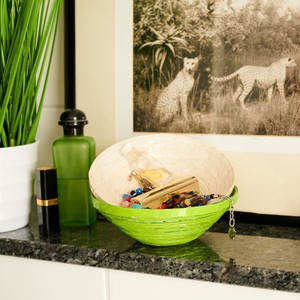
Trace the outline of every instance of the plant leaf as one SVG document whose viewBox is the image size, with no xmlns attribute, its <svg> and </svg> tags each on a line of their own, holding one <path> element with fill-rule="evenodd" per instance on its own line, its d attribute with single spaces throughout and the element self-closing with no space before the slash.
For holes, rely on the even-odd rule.
<svg viewBox="0 0 300 300">
<path fill-rule="evenodd" d="M 61 0 L 0 0 L 0 18 L 1 22 L 0 35 L 0 147 L 19 145 L 34 142 L 41 114 L 52 60 L 61 4 Z"/>
</svg>

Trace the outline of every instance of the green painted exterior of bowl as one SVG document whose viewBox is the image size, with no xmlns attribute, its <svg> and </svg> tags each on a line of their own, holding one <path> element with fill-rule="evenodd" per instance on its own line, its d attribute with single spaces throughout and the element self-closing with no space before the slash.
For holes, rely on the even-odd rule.
<svg viewBox="0 0 300 300">
<path fill-rule="evenodd" d="M 167 246 L 184 244 L 198 238 L 216 222 L 220 219 L 223 214 L 230 208 L 230 201 L 226 199 L 214 204 L 198 207 L 194 207 L 171 209 L 131 209 L 112 205 L 102 200 L 92 196 L 93 205 L 100 213 L 123 232 L 131 237 L 144 244 L 155 246 Z M 231 197 L 233 204 L 238 200 L 238 188 L 234 187 Z"/>
</svg>

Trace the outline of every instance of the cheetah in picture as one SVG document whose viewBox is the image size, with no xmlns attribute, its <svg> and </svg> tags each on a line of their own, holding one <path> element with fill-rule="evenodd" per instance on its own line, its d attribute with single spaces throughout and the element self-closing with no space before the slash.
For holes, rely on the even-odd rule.
<svg viewBox="0 0 300 300">
<path fill-rule="evenodd" d="M 166 87 L 163 90 L 159 96 L 157 102 L 155 109 L 156 113 L 159 118 L 161 123 L 165 123 L 172 120 L 175 116 L 180 110 L 180 106 L 184 118 L 187 119 L 187 104 L 188 96 L 193 87 L 195 79 L 194 78 L 194 73 L 196 69 L 198 62 L 199 58 L 187 58 L 185 57 L 183 61 L 183 68 L 179 72 L 173 81 Z"/>
<path fill-rule="evenodd" d="M 273 63 L 267 67 L 255 66 L 247 65 L 242 67 L 230 75 L 222 77 L 216 77 L 210 76 L 211 80 L 218 82 L 225 82 L 234 78 L 238 75 L 240 83 L 241 83 L 235 92 L 233 98 L 234 104 L 238 98 L 242 108 L 246 108 L 244 102 L 246 97 L 250 93 L 254 86 L 263 89 L 268 89 L 267 100 L 270 101 L 272 97 L 273 89 L 276 84 L 283 102 L 287 103 L 285 98 L 284 85 L 286 77 L 286 68 L 291 68 L 296 66 L 295 60 L 291 58 L 283 58 Z"/>
</svg>

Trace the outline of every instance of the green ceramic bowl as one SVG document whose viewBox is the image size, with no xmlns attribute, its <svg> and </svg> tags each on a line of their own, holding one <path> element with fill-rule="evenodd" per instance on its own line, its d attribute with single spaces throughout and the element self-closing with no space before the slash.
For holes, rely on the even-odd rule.
<svg viewBox="0 0 300 300">
<path fill-rule="evenodd" d="M 144 244 L 155 246 L 167 246 L 183 244 L 194 240 L 200 236 L 212 226 L 230 207 L 230 200 L 225 200 L 214 204 L 198 207 L 193 207 L 161 210 L 157 209 L 133 209 L 112 205 L 100 199 L 92 197 L 93 204 L 96 209 L 111 222 L 126 234 Z M 233 204 L 238 200 L 238 188 L 234 187 L 231 197 Z"/>
</svg>

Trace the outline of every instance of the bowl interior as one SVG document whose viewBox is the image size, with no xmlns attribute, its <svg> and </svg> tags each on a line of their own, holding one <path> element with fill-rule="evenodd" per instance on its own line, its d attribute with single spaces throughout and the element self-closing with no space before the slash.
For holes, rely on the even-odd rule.
<svg viewBox="0 0 300 300">
<path fill-rule="evenodd" d="M 139 184 L 133 179 L 128 181 L 128 176 L 131 171 L 128 162 L 121 156 L 120 151 L 124 144 L 129 143 L 140 151 L 146 151 L 164 166 L 172 175 L 172 179 L 177 179 L 186 176 L 195 176 L 198 180 L 201 194 L 208 194 L 215 193 L 229 196 L 234 186 L 234 173 L 231 165 L 225 156 L 220 152 L 214 148 L 201 142 L 197 139 L 177 134 L 147 134 L 124 140 L 113 145 L 98 155 L 91 167 L 89 173 L 89 177 L 91 189 L 95 197 L 102 199 L 108 203 L 118 206 L 122 198 L 122 194 L 137 188 Z"/>
</svg>

